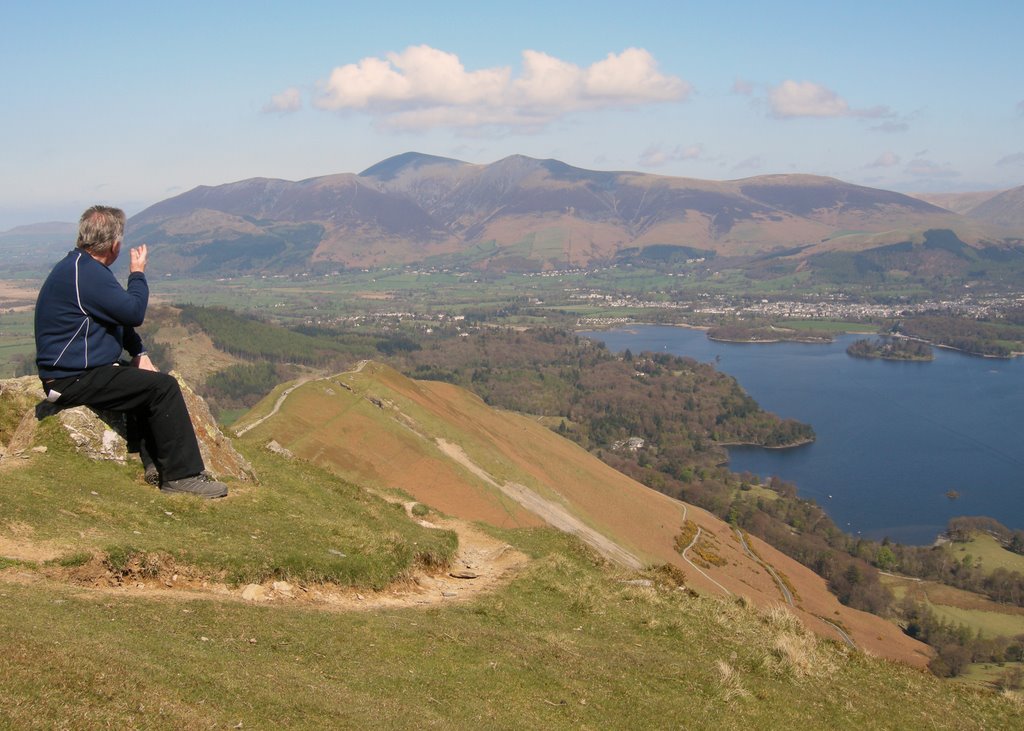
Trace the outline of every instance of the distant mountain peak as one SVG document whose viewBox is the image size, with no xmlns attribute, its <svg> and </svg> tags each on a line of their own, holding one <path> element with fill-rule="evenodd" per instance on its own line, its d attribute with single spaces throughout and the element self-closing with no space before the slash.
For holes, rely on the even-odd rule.
<svg viewBox="0 0 1024 731">
<path fill-rule="evenodd" d="M 76 232 L 78 224 L 73 222 L 66 222 L 50 221 L 17 226 L 6 231 L 0 231 L 0 235 L 38 235 L 55 234 L 62 235 Z"/>
<path fill-rule="evenodd" d="M 429 165 L 442 165 L 456 167 L 468 165 L 469 163 L 450 158 L 409 151 L 386 159 L 360 172 L 358 177 L 372 177 L 384 182 L 391 180 L 405 170 L 416 169 Z"/>
<path fill-rule="evenodd" d="M 999 225 L 1019 229 L 1024 227 L 1024 185 L 1000 192 L 971 209 L 968 215 L 979 220 L 990 221 Z"/>
</svg>

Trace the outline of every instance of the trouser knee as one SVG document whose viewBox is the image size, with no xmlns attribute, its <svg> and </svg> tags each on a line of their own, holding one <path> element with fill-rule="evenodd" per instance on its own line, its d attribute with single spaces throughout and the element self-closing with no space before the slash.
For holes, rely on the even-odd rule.
<svg viewBox="0 0 1024 731">
<path fill-rule="evenodd" d="M 153 390 L 163 398 L 175 398 L 181 395 L 180 387 L 178 382 L 174 377 L 164 373 L 157 373 L 158 377 L 154 379 Z"/>
</svg>

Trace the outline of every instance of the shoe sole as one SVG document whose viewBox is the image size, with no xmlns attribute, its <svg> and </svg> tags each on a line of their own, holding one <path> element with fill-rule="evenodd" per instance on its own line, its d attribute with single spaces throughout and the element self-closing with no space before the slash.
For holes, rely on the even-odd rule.
<svg viewBox="0 0 1024 731">
<path fill-rule="evenodd" d="M 161 492 L 169 494 L 184 494 L 196 496 L 209 499 L 213 499 L 226 497 L 228 493 L 227 488 L 224 488 L 223 490 L 216 493 L 205 493 L 187 490 L 180 490 L 171 488 L 159 487 Z"/>
</svg>

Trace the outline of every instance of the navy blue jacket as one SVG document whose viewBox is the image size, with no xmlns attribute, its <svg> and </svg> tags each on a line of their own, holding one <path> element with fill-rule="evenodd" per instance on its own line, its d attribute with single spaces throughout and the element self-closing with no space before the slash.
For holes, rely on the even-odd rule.
<svg viewBox="0 0 1024 731">
<path fill-rule="evenodd" d="M 123 288 L 109 269 L 81 249 L 75 249 L 55 266 L 40 290 L 35 309 L 36 364 L 41 379 L 58 378 L 75 375 L 92 368 L 117 362 L 125 349 L 133 357 L 143 351 L 142 341 L 134 329 L 143 323 L 149 296 L 148 285 L 144 274 L 136 272 L 129 275 L 127 289 Z"/>
</svg>

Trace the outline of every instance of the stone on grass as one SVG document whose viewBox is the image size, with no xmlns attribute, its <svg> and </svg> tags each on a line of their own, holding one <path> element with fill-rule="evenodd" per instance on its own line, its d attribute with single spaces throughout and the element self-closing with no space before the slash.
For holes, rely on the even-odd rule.
<svg viewBox="0 0 1024 731">
<path fill-rule="evenodd" d="M 243 600 L 256 602 L 267 601 L 269 598 L 268 593 L 266 588 L 258 584 L 248 584 L 243 590 L 241 595 Z"/>
</svg>

